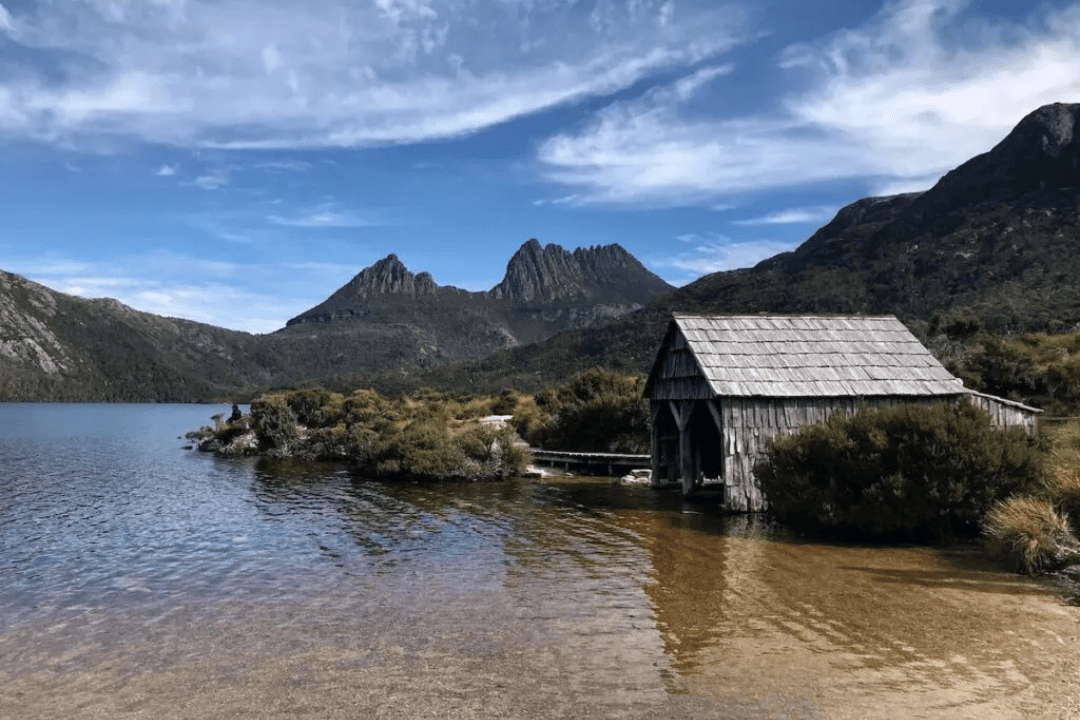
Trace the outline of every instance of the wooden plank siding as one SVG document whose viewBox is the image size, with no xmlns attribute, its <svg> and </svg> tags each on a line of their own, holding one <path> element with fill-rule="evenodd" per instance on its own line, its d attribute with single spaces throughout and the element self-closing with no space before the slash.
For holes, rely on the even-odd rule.
<svg viewBox="0 0 1080 720">
<path fill-rule="evenodd" d="M 964 396 L 989 413 L 998 427 L 1022 426 L 1034 434 L 1039 411 L 1015 402 L 966 390 L 896 318 L 750 316 L 746 317 L 697 317 L 676 315 L 670 324 L 644 389 L 650 404 L 654 483 L 679 482 L 685 494 L 710 479 L 702 477 L 706 470 L 721 476 L 712 480 L 723 484 L 725 508 L 742 512 L 765 510 L 765 502 L 752 470 L 765 449 L 768 439 L 825 420 L 835 412 L 852 414 L 864 407 L 877 408 L 906 403 L 958 402 Z"/>
</svg>

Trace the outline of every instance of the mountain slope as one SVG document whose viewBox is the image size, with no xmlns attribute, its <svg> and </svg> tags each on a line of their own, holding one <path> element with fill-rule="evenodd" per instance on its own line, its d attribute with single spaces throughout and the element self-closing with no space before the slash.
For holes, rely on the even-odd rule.
<svg viewBox="0 0 1080 720">
<path fill-rule="evenodd" d="M 272 384 L 284 363 L 260 345 L 256 336 L 197 323 L 138 312 L 114 300 L 88 300 L 60 293 L 21 277 L 0 271 L 0 400 L 186 401 L 230 398 Z"/>
</svg>

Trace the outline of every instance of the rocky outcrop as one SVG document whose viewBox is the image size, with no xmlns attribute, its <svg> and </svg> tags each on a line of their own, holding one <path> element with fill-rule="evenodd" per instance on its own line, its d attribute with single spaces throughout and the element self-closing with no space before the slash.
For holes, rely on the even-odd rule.
<svg viewBox="0 0 1080 720">
<path fill-rule="evenodd" d="M 415 307 L 418 300 L 460 303 L 472 300 L 474 305 L 483 305 L 485 300 L 511 306 L 506 312 L 513 313 L 513 306 L 528 306 L 534 318 L 538 307 L 546 306 L 563 314 L 565 327 L 577 327 L 618 316 L 641 306 L 674 288 L 646 268 L 628 252 L 617 244 L 576 249 L 572 252 L 554 244 L 543 246 L 534 238 L 519 248 L 508 263 L 504 279 L 487 293 L 472 293 L 452 287 L 439 287 L 428 272 L 412 274 L 394 253 L 365 269 L 321 304 L 288 321 L 287 326 L 303 323 L 327 323 L 342 320 L 372 319 L 377 310 L 388 311 L 393 305 Z M 395 320 L 407 319 L 398 311 Z M 577 317 L 580 322 L 564 320 Z"/>
<path fill-rule="evenodd" d="M 1028 115 L 997 145 L 989 151 L 973 158 L 946 174 L 925 196 L 922 209 L 925 214 L 942 211 L 962 204 L 1014 202 L 1033 193 L 1043 193 L 1066 189 L 1071 190 L 1080 184 L 1080 144 L 1077 140 L 1080 105 L 1058 103 L 1041 107 Z"/>
<path fill-rule="evenodd" d="M 415 274 L 408 270 L 396 254 L 392 254 L 363 270 L 321 304 L 288 321 L 287 325 L 316 322 L 322 323 L 351 318 L 364 314 L 364 306 L 372 300 L 390 298 L 412 299 L 434 296 L 439 288 L 429 272 Z"/>
<path fill-rule="evenodd" d="M 60 341 L 48 325 L 57 313 L 57 295 L 47 288 L 16 275 L 0 271 L 0 360 L 14 365 L 12 373 L 17 369 L 55 376 L 72 367 L 72 360 Z"/>
<path fill-rule="evenodd" d="M 575 249 L 572 253 L 553 243 L 543 247 L 536 239 L 531 239 L 517 251 L 508 264 L 504 279 L 490 291 L 491 297 L 521 304 L 543 302 L 585 302 L 594 301 L 644 304 L 659 294 L 669 292 L 674 288 L 646 269 L 640 262 L 618 244 Z"/>
</svg>

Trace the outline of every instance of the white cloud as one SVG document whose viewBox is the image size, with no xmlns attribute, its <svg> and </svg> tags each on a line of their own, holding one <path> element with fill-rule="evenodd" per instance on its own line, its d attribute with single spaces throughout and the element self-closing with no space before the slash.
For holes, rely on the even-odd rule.
<svg viewBox="0 0 1080 720">
<path fill-rule="evenodd" d="M 575 2 L 490 3 L 481 15 L 475 6 L 455 0 L 354 2 L 343 0 L 193 0 L 145 3 L 43 1 L 26 7 L 9 23 L 13 42 L 56 58 L 70 69 L 61 82 L 28 76 L 0 85 L 0 133 L 68 144 L 103 134 L 187 146 L 267 148 L 343 146 L 405 142 L 464 134 L 581 97 L 621 89 L 658 70 L 701 61 L 737 43 L 740 14 L 723 8 L 674 12 L 660 0 L 641 0 L 628 8 L 608 3 L 602 24 L 589 26 Z"/>
<path fill-rule="evenodd" d="M 6 264 L 16 272 L 57 291 L 88 298 L 113 298 L 135 309 L 168 317 L 179 317 L 231 329 L 265 334 L 284 327 L 287 320 L 324 300 L 328 288 L 338 288 L 356 273 L 355 267 L 328 263 L 304 263 L 287 265 L 288 273 L 281 273 L 282 266 L 214 261 L 165 252 L 150 252 L 145 254 L 120 257 L 105 262 L 85 261 L 67 258 L 29 258 L 23 263 L 11 257 Z"/>
<path fill-rule="evenodd" d="M 799 243 L 765 240 L 744 241 L 736 240 L 711 232 L 706 236 L 691 234 L 679 236 L 678 240 L 692 246 L 688 249 L 650 262 L 671 284 L 681 285 L 705 274 L 751 267 L 761 261 L 783 252 L 794 250 Z M 664 268 L 676 271 L 675 274 L 662 272 Z"/>
<path fill-rule="evenodd" d="M 836 213 L 836 207 L 819 207 L 793 208 L 778 211 L 759 217 L 733 221 L 736 225 L 772 225 L 795 224 L 821 224 L 831 219 Z"/>
<path fill-rule="evenodd" d="M 819 42 L 788 49 L 779 71 L 811 78 L 809 88 L 782 98 L 782 111 L 767 115 L 716 118 L 689 113 L 677 88 L 608 106 L 585 131 L 553 137 L 538 152 L 549 178 L 579 190 L 583 202 L 698 204 L 750 191 L 856 178 L 881 187 L 925 188 L 947 170 L 995 145 L 1025 114 L 1050 101 L 1080 101 L 1080 5 L 1043 14 L 1024 26 L 970 19 L 963 11 L 969 4 L 950 0 L 908 0 L 889 5 L 866 27 L 843 32 Z"/>
<path fill-rule="evenodd" d="M 314 228 L 330 228 L 365 227 L 380 224 L 372 220 L 353 213 L 343 212 L 325 207 L 307 211 L 298 215 L 288 216 L 274 214 L 266 216 L 266 221 L 272 225 L 287 227 Z"/>
<path fill-rule="evenodd" d="M 153 174 L 160 177 L 168 177 L 176 175 L 178 168 L 178 164 L 169 165 L 167 164 L 162 164 Z"/>
<path fill-rule="evenodd" d="M 193 182 L 193 184 L 205 190 L 215 190 L 228 184 L 230 179 L 228 170 L 222 169 L 214 169 L 205 174 L 197 176 Z"/>
<path fill-rule="evenodd" d="M 298 160 L 286 160 L 284 161 L 268 161 L 256 163 L 251 166 L 255 169 L 262 170 L 269 172 L 305 172 L 312 169 L 312 163 Z"/>
</svg>

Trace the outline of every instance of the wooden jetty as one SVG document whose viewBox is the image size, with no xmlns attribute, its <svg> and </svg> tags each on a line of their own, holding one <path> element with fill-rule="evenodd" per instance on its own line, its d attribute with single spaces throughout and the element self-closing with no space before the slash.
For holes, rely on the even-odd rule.
<svg viewBox="0 0 1080 720">
<path fill-rule="evenodd" d="M 608 476 L 617 477 L 629 474 L 631 470 L 651 468 L 651 455 L 645 454 L 593 453 L 552 451 L 531 449 L 533 464 L 547 467 L 597 476 Z"/>
</svg>

